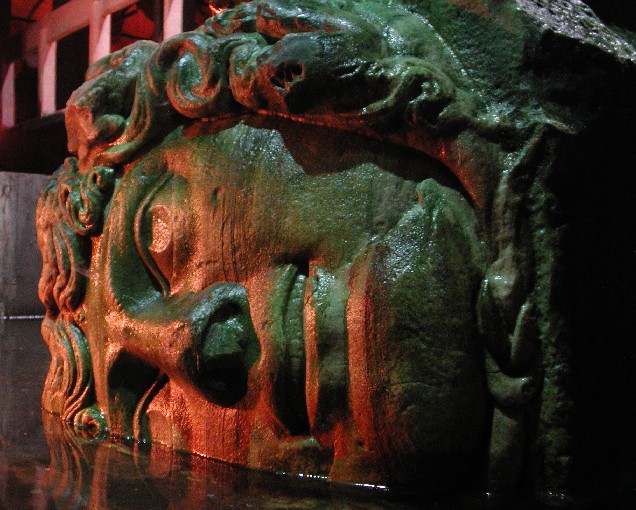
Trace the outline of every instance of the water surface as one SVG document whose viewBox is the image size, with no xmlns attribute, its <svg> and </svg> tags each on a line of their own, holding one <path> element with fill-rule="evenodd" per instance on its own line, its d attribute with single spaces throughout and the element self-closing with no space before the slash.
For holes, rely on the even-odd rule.
<svg viewBox="0 0 636 510">
<path fill-rule="evenodd" d="M 494 507 L 533 510 L 543 507 L 525 501 L 503 504 L 489 501 L 482 494 L 412 496 L 381 490 L 338 486 L 319 480 L 264 473 L 235 467 L 197 456 L 175 452 L 159 446 L 148 447 L 78 436 L 55 417 L 41 411 L 40 396 L 49 361 L 48 351 L 40 336 L 38 320 L 0 320 L 0 509 L 7 510 L 68 510 L 197 510 L 201 509 L 222 510 L 368 510 L 489 509 Z M 612 508 L 635 508 L 631 499 Z"/>
</svg>

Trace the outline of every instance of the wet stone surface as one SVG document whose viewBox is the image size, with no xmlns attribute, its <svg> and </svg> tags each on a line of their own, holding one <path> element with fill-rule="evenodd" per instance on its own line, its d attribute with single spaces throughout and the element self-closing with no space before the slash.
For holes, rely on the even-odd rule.
<svg viewBox="0 0 636 510">
<path fill-rule="evenodd" d="M 341 483 L 378 484 L 426 493 L 528 494 L 551 505 L 575 508 L 634 487 L 636 467 L 636 349 L 633 312 L 635 221 L 636 48 L 633 30 L 605 11 L 600 19 L 583 0 L 254 0 L 230 3 L 195 32 L 179 34 L 159 44 L 139 41 L 90 65 L 86 82 L 71 95 L 65 112 L 69 157 L 52 175 L 37 203 L 37 238 L 43 263 L 38 293 L 47 310 L 42 332 L 53 354 L 42 397 L 44 409 L 83 430 L 85 426 L 250 468 L 277 473 L 314 474 Z M 85 454 L 83 442 L 55 431 L 55 424 L 44 427 L 51 450 L 51 469 L 87 462 L 92 507 L 103 507 L 114 498 L 100 448 Z M 192 483 L 178 484 L 156 449 L 132 457 L 154 475 L 191 495 Z M 70 495 L 68 476 L 57 482 L 48 485 Z M 207 502 L 207 488 L 191 498 Z"/>
<path fill-rule="evenodd" d="M 358 510 L 471 509 L 509 508 L 533 510 L 544 507 L 525 501 L 494 504 L 480 494 L 444 495 L 415 495 L 396 494 L 383 490 L 336 485 L 320 480 L 264 473 L 232 466 L 201 457 L 176 452 L 160 447 L 142 447 L 110 440 L 104 441 L 76 435 L 56 417 L 40 411 L 40 394 L 50 356 L 40 337 L 39 320 L 4 320 L 0 329 L 0 509 L 98 509 L 103 510 L 158 509 L 282 509 Z M 615 502 L 614 508 L 632 508 L 635 499 L 629 494 Z"/>
<path fill-rule="evenodd" d="M 40 337 L 39 320 L 5 320 L 0 329 L 0 425 L 0 509 L 81 509 L 86 508 L 119 509 L 385 509 L 408 510 L 422 507 L 421 503 L 410 498 L 393 496 L 377 489 L 332 487 L 320 480 L 305 480 L 241 469 L 200 457 L 183 454 L 159 447 L 146 448 L 110 441 L 102 441 L 77 436 L 57 418 L 41 411 L 40 395 L 49 361 L 49 354 Z M 438 508 L 436 501 L 430 508 Z"/>
</svg>

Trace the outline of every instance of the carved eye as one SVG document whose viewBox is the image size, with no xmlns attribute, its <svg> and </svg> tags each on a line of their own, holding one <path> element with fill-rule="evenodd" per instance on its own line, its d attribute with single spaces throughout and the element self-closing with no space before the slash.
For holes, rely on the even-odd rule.
<svg viewBox="0 0 636 510">
<path fill-rule="evenodd" d="M 148 249 L 152 257 L 166 280 L 171 281 L 173 274 L 173 221 L 171 211 L 163 205 L 154 205 L 149 210 L 151 221 L 151 241 Z"/>
<path fill-rule="evenodd" d="M 138 253 L 150 276 L 152 285 L 166 297 L 170 296 L 176 281 L 183 272 L 179 269 L 187 262 L 187 255 L 183 240 L 187 238 L 188 224 L 182 209 L 179 205 L 184 203 L 187 183 L 183 178 L 176 176 L 171 172 L 166 172 L 149 191 L 140 204 L 135 217 L 134 237 Z"/>
</svg>

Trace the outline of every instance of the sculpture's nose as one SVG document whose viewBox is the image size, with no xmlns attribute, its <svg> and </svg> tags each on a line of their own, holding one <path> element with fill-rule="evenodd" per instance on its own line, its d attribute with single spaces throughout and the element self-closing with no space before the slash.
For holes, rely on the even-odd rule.
<svg viewBox="0 0 636 510">
<path fill-rule="evenodd" d="M 227 406 L 233 405 L 245 395 L 247 388 L 248 369 L 257 360 L 259 353 L 259 346 L 250 316 L 247 296 L 243 286 L 232 283 L 218 283 L 206 290 L 192 313 L 193 342 L 192 347 L 185 352 L 183 360 L 189 375 L 196 386 L 212 401 L 220 405 Z"/>
<path fill-rule="evenodd" d="M 129 354 L 159 369 L 176 382 L 195 387 L 214 403 L 223 406 L 232 406 L 246 395 L 249 368 L 256 362 L 260 354 L 260 348 L 251 319 L 246 290 L 241 284 L 223 282 L 212 285 L 197 293 L 185 293 L 152 303 L 133 314 L 122 308 L 109 314 L 107 321 L 109 336 Z"/>
</svg>

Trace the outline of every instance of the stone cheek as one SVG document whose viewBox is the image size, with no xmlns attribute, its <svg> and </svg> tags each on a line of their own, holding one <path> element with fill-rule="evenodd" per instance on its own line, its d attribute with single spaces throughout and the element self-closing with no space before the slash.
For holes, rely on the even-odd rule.
<svg viewBox="0 0 636 510">
<path fill-rule="evenodd" d="M 463 195 L 428 178 L 421 186 L 390 173 L 389 162 L 401 164 L 383 145 L 367 141 L 356 151 L 356 164 L 343 171 L 309 175 L 291 157 L 278 130 L 238 122 L 217 133 L 186 140 L 178 135 L 137 162 L 118 184 L 103 234 L 97 238 L 86 302 L 86 332 L 98 381 L 97 406 L 104 411 L 111 435 L 153 441 L 230 462 L 272 470 L 327 475 L 335 480 L 362 483 L 409 483 L 424 476 L 437 485 L 453 481 L 432 473 L 466 471 L 486 440 L 486 390 L 471 305 L 479 284 L 481 264 L 473 212 Z M 372 152 L 386 155 L 382 168 L 363 157 Z M 424 157 L 418 162 L 422 175 L 435 172 Z M 313 136 L 315 128 L 297 128 Z M 325 147 L 325 160 L 335 159 Z"/>
</svg>

